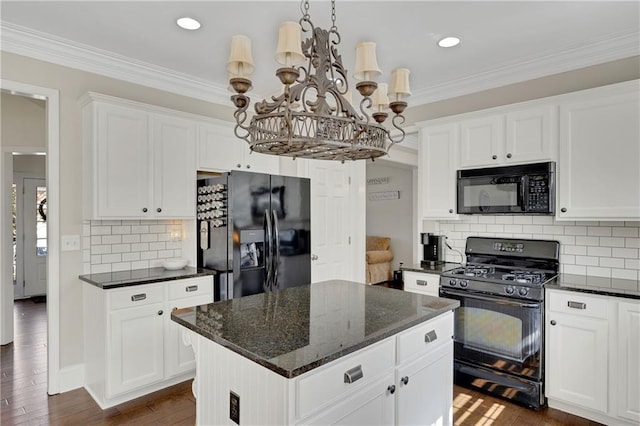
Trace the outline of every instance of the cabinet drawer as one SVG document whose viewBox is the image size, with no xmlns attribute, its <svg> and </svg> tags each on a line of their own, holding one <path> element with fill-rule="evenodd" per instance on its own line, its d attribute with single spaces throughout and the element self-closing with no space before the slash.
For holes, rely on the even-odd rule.
<svg viewBox="0 0 640 426">
<path fill-rule="evenodd" d="M 154 303 L 162 303 L 164 299 L 163 283 L 156 285 L 146 285 L 134 286 L 121 289 L 110 290 L 109 299 L 111 310 L 142 306 Z"/>
<path fill-rule="evenodd" d="M 586 295 L 578 292 L 564 291 L 548 291 L 549 309 L 550 311 L 566 313 L 574 315 L 590 317 L 596 318 L 607 319 L 608 317 L 609 301 L 604 297 L 600 297 L 593 295 Z"/>
<path fill-rule="evenodd" d="M 412 292 L 430 295 L 437 297 L 439 292 L 440 275 L 408 271 L 403 271 L 404 290 Z"/>
<path fill-rule="evenodd" d="M 332 365 L 302 376 L 297 381 L 298 399 L 297 404 L 298 418 L 302 418 L 310 414 L 315 410 L 334 400 L 338 401 L 352 395 L 353 389 L 358 389 L 374 380 L 382 374 L 386 373 L 393 369 L 395 360 L 394 348 L 395 338 L 389 338 L 372 346 L 359 351 Z M 349 372 L 353 379 L 352 383 L 345 383 L 345 375 Z M 358 379 L 360 371 L 362 375 Z"/>
<path fill-rule="evenodd" d="M 175 300 L 184 298 L 188 298 L 206 295 L 213 293 L 213 282 L 212 277 L 200 277 L 167 282 L 169 291 L 169 300 Z"/>
<path fill-rule="evenodd" d="M 428 321 L 398 335 L 397 348 L 397 363 L 399 364 L 409 359 L 426 353 L 438 347 L 443 343 L 451 341 L 453 334 L 453 312 L 449 312 L 429 321 Z"/>
</svg>

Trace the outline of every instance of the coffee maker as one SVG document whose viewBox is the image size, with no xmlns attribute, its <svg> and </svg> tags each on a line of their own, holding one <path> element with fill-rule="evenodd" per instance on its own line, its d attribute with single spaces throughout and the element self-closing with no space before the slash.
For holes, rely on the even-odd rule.
<svg viewBox="0 0 640 426">
<path fill-rule="evenodd" d="M 423 246 L 423 259 L 421 262 L 421 266 L 434 266 L 445 262 L 444 250 L 445 248 L 445 236 L 437 235 L 430 233 L 421 233 L 421 243 Z"/>
</svg>

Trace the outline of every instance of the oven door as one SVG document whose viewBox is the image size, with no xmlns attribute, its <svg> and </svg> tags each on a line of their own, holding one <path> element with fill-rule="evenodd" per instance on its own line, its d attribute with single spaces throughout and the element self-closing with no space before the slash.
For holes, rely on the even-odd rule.
<svg viewBox="0 0 640 426">
<path fill-rule="evenodd" d="M 526 177 L 521 175 L 506 176 L 500 175 L 490 175 L 486 176 L 469 176 L 471 177 L 458 176 L 457 183 L 457 212 L 460 214 L 485 214 L 508 213 L 523 213 L 527 209 L 524 205 L 525 193 L 525 183 Z"/>
<path fill-rule="evenodd" d="M 458 291 L 447 288 L 440 288 L 440 296 L 460 300 L 460 306 L 455 312 L 454 345 L 454 356 L 457 361 L 478 365 L 497 371 L 516 375 L 531 380 L 538 381 L 542 379 L 542 347 L 543 337 L 542 332 L 543 302 L 513 299 L 465 291 Z"/>
</svg>

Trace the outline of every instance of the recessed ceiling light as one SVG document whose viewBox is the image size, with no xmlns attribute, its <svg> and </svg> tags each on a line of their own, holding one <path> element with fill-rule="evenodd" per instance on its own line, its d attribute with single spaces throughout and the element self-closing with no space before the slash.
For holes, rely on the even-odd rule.
<svg viewBox="0 0 640 426">
<path fill-rule="evenodd" d="M 178 19 L 177 18 L 176 24 L 180 27 L 187 30 L 196 30 L 200 28 L 201 26 L 200 22 L 193 18 L 187 17 L 183 17 Z"/>
<path fill-rule="evenodd" d="M 438 41 L 438 46 L 445 48 L 457 46 L 460 42 L 460 38 L 452 36 L 448 36 L 443 38 Z"/>
</svg>

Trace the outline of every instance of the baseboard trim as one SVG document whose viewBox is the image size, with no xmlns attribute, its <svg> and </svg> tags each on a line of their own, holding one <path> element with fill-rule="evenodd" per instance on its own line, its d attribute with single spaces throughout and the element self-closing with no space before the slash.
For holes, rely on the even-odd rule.
<svg viewBox="0 0 640 426">
<path fill-rule="evenodd" d="M 608 425 L 631 426 L 637 426 L 637 423 L 618 417 L 613 417 L 606 414 L 592 411 L 585 408 L 576 406 L 572 404 L 548 398 L 548 406 L 552 408 L 594 421 Z"/>
<path fill-rule="evenodd" d="M 84 364 L 75 364 L 77 365 L 67 366 L 60 369 L 59 378 L 59 392 L 62 393 L 83 387 L 84 383 Z"/>
</svg>

